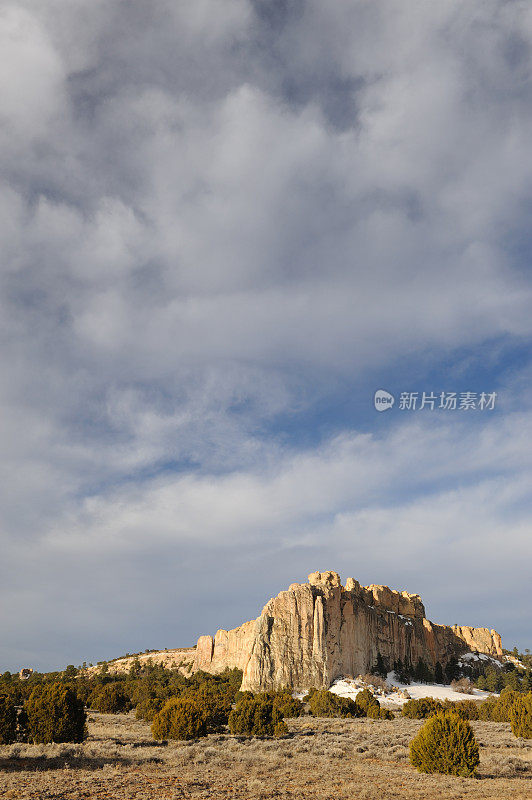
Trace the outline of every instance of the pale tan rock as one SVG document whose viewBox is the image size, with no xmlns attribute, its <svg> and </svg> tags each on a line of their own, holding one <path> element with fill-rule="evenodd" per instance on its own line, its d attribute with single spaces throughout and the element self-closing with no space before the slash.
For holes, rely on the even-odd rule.
<svg viewBox="0 0 532 800">
<path fill-rule="evenodd" d="M 502 654 L 499 635 L 483 629 L 460 628 L 456 629 L 432 623 L 425 618 L 425 610 L 419 595 L 404 591 L 398 592 L 382 585 L 363 587 L 353 578 L 348 579 L 344 590 L 338 573 L 329 571 L 311 573 L 308 584 L 292 584 L 287 592 L 282 592 L 267 604 L 255 625 L 253 642 L 249 660 L 245 666 L 242 688 L 255 691 L 278 688 L 287 685 L 297 689 L 327 686 L 338 676 L 367 673 L 376 661 L 378 653 L 391 665 L 397 660 L 414 664 L 421 658 L 432 667 L 438 660 L 444 667 L 451 656 L 460 654 L 471 648 L 492 654 Z"/>
<path fill-rule="evenodd" d="M 227 667 L 243 669 L 247 663 L 253 640 L 254 621 L 250 621 L 232 630 L 219 629 L 214 638 L 210 636 L 202 636 L 198 639 L 194 664 L 194 671 L 199 669 L 216 674 L 222 671 Z"/>
<path fill-rule="evenodd" d="M 262 691 L 287 686 L 297 689 L 329 687 L 336 677 L 369 673 L 380 654 L 391 667 L 397 659 L 415 665 L 420 658 L 433 667 L 438 660 L 444 667 L 451 657 L 472 650 L 498 657 L 502 656 L 501 640 L 497 632 L 486 628 L 438 625 L 427 620 L 420 596 L 381 585 L 362 586 L 353 578 L 348 578 L 344 590 L 339 574 L 333 571 L 311 573 L 306 584 L 294 584 L 266 603 L 259 617 L 231 630 L 219 629 L 215 636 L 200 636 L 195 649 L 179 651 L 179 663 L 176 650 L 170 663 L 178 663 L 185 674 L 201 669 L 213 673 L 236 667 L 243 671 L 242 690 Z M 169 659 L 153 660 L 165 664 Z"/>
<path fill-rule="evenodd" d="M 108 674 L 112 675 L 128 673 L 133 665 L 137 662 L 142 666 L 151 665 L 160 665 L 169 669 L 176 669 L 186 676 L 190 675 L 194 670 L 194 664 L 196 656 L 196 648 L 181 648 L 161 651 L 150 651 L 136 655 L 120 658 L 107 663 Z M 88 676 L 100 673 L 103 664 L 98 664 L 85 669 Z"/>
<path fill-rule="evenodd" d="M 322 572 L 316 572 L 312 573 L 308 576 L 308 580 L 311 585 L 327 588 L 334 588 L 341 587 L 341 580 L 339 574 L 333 571 L 326 571 Z M 298 584 L 292 584 L 292 586 L 298 586 Z"/>
<path fill-rule="evenodd" d="M 501 637 L 495 630 L 486 628 L 474 628 L 467 626 L 461 626 L 455 625 L 451 628 L 459 638 L 463 639 L 468 646 L 469 650 L 481 652 L 496 657 L 501 657 L 503 654 Z"/>
<path fill-rule="evenodd" d="M 203 635 L 198 640 L 196 647 L 196 652 L 194 662 L 194 670 L 209 670 L 212 662 L 213 652 L 214 646 L 213 637 L 208 635 Z"/>
<path fill-rule="evenodd" d="M 419 595 L 415 594 L 411 594 L 405 591 L 400 592 L 392 589 L 384 585 L 372 585 L 366 587 L 362 587 L 362 592 L 367 604 L 379 608 L 392 611 L 405 616 L 423 619 L 425 615 L 425 609 L 423 604 Z"/>
<path fill-rule="evenodd" d="M 212 671 L 216 672 L 223 671 L 228 665 L 228 659 L 232 660 L 232 666 L 243 670 L 248 659 L 253 640 L 254 621 L 250 621 L 234 629 L 228 631 L 224 630 L 219 630 L 216 634 L 214 639 L 213 662 L 213 667 Z"/>
<path fill-rule="evenodd" d="M 425 617 L 425 608 L 420 596 L 417 594 L 411 594 L 406 591 L 401 591 L 399 599 L 399 613 L 407 616 L 423 618 Z"/>
</svg>

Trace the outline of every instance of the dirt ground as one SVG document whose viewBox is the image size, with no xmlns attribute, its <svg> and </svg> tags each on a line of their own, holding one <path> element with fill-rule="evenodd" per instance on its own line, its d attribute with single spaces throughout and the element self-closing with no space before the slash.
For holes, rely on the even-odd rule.
<svg viewBox="0 0 532 800">
<path fill-rule="evenodd" d="M 86 798 L 120 800 L 174 800 L 184 798 L 265 800 L 269 798 L 312 800 L 453 800 L 532 800 L 532 741 L 516 739 L 507 724 L 472 722 L 480 747 L 481 760 L 478 779 L 470 779 L 418 774 L 408 762 L 408 744 L 422 723 L 398 717 L 392 721 L 315 719 L 308 717 L 288 721 L 290 736 L 280 740 L 245 739 L 226 735 L 215 735 L 190 743 L 157 743 L 151 739 L 149 726 L 130 715 L 102 715 L 90 713 L 89 722 L 90 738 L 81 745 L 15 745 L 0 747 L 0 797 L 4 800 L 82 800 Z"/>
</svg>

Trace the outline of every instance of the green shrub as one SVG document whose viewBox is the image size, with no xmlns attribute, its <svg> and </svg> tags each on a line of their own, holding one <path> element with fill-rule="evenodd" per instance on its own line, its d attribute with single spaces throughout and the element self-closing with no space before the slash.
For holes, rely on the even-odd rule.
<svg viewBox="0 0 532 800">
<path fill-rule="evenodd" d="M 237 704 L 246 698 L 250 699 L 254 697 L 254 693 L 248 690 L 244 691 L 237 691 L 234 698 L 234 703 Z"/>
<path fill-rule="evenodd" d="M 157 693 L 154 685 L 152 681 L 146 681 L 142 679 L 136 679 L 136 680 L 128 682 L 127 693 L 133 706 L 137 707 L 142 703 L 157 697 Z"/>
<path fill-rule="evenodd" d="M 365 689 L 358 693 L 355 700 L 356 705 L 359 707 L 368 718 L 377 719 L 394 719 L 394 714 L 389 710 L 381 707 L 378 700 L 367 687 Z"/>
<path fill-rule="evenodd" d="M 385 720 L 391 720 L 395 719 L 395 716 L 391 710 L 381 707 L 380 706 L 378 710 L 378 714 L 373 705 L 367 715 L 368 717 L 373 718 Z"/>
<path fill-rule="evenodd" d="M 168 700 L 160 711 L 155 716 L 152 723 L 151 730 L 153 737 L 158 740 L 170 739 L 185 740 L 198 738 L 206 735 L 208 731 L 208 720 L 206 710 L 202 708 L 190 697 L 175 697 Z"/>
<path fill-rule="evenodd" d="M 102 688 L 91 695 L 90 702 L 91 707 L 102 713 L 118 713 L 130 711 L 131 705 L 129 698 L 125 693 L 121 684 L 117 682 L 105 684 Z"/>
<path fill-rule="evenodd" d="M 138 703 L 136 708 L 135 715 L 136 719 L 142 719 L 148 722 L 152 722 L 154 718 L 161 709 L 164 702 L 158 698 L 148 698 Z"/>
<path fill-rule="evenodd" d="M 459 701 L 452 702 L 454 701 L 445 700 L 443 704 L 444 711 L 453 711 L 459 715 L 462 719 L 473 720 L 479 720 L 479 705 L 472 700 L 466 699 Z"/>
<path fill-rule="evenodd" d="M 492 720 L 498 722 L 510 722 L 512 709 L 515 702 L 522 696 L 517 692 L 510 689 L 503 689 L 499 697 L 495 703 L 492 714 Z"/>
<path fill-rule="evenodd" d="M 484 691 L 487 689 L 487 683 L 486 679 L 484 675 L 480 675 L 477 679 L 475 683 L 476 688 L 477 688 Z"/>
<path fill-rule="evenodd" d="M 412 699 L 406 702 L 402 708 L 402 715 L 409 718 L 416 719 L 424 719 L 442 710 L 443 710 L 443 704 L 439 701 L 429 697 L 426 698 Z"/>
<path fill-rule="evenodd" d="M 410 744 L 410 761 L 420 772 L 429 773 L 440 773 L 468 777 L 474 775 L 479 762 L 479 752 L 477 743 L 470 725 L 468 721 L 460 718 L 457 713 L 441 711 L 428 719 L 416 736 Z"/>
<path fill-rule="evenodd" d="M 272 694 L 274 704 L 274 708 L 279 714 L 284 719 L 288 718 L 299 717 L 303 712 L 304 707 L 302 702 L 296 698 L 292 697 L 290 690 L 281 690 Z"/>
<path fill-rule="evenodd" d="M 278 691 L 255 694 L 248 692 L 238 692 L 236 696 L 236 705 L 234 710 L 229 713 L 228 722 L 231 733 L 245 735 L 261 737 L 272 736 L 281 737 L 289 732 L 283 718 L 295 717 L 300 715 L 303 710 L 303 704 L 292 696 L 288 689 L 283 689 Z"/>
<path fill-rule="evenodd" d="M 192 699 L 198 707 L 202 709 L 205 714 L 207 722 L 208 732 L 219 730 L 228 723 L 228 718 L 232 708 L 233 700 L 235 693 L 233 690 L 218 686 L 215 684 L 204 683 L 196 689 L 188 689 L 180 697 Z"/>
<path fill-rule="evenodd" d="M 318 717 L 360 717 L 364 716 L 364 711 L 356 702 L 351 699 L 341 697 L 327 690 L 315 690 L 307 696 L 311 714 Z"/>
<path fill-rule="evenodd" d="M 358 693 L 355 700 L 356 704 L 363 710 L 366 716 L 375 718 L 379 718 L 380 704 L 371 691 L 367 688 Z"/>
<path fill-rule="evenodd" d="M 478 719 L 484 721 L 493 721 L 495 713 L 497 702 L 496 698 L 489 698 L 479 704 L 478 711 Z"/>
<path fill-rule="evenodd" d="M 510 718 L 512 731 L 516 737 L 520 737 L 528 739 L 532 739 L 532 691 L 524 696 L 519 697 L 512 706 Z"/>
<path fill-rule="evenodd" d="M 26 723 L 28 741 L 32 743 L 46 743 L 81 742 L 87 737 L 86 716 L 83 703 L 71 687 L 61 683 L 41 685 L 32 692 L 24 708 L 27 718 Z"/>
<path fill-rule="evenodd" d="M 503 722 L 510 722 L 513 705 L 523 696 L 518 692 L 508 689 L 504 689 L 498 698 L 489 698 L 479 705 L 478 711 L 479 719 L 488 721 Z"/>
<path fill-rule="evenodd" d="M 13 743 L 16 739 L 17 731 L 17 712 L 16 707 L 10 695 L 1 693 L 0 696 L 0 745 L 5 745 Z"/>
<path fill-rule="evenodd" d="M 76 693 L 79 699 L 83 701 L 84 705 L 86 706 L 89 698 L 92 693 L 93 689 L 91 682 L 82 678 L 78 678 L 74 681 L 67 682 L 72 690 Z"/>
<path fill-rule="evenodd" d="M 363 709 L 366 716 L 371 719 L 377 719 L 390 720 L 394 719 L 394 714 L 388 709 L 381 707 L 378 701 L 375 698 L 375 702 L 369 702 L 367 705 L 365 710 Z M 357 695 L 356 701 L 360 706 L 359 699 Z"/>
<path fill-rule="evenodd" d="M 274 736 L 276 730 L 285 729 L 276 727 L 282 722 L 282 717 L 279 712 L 274 706 L 274 701 L 268 693 L 241 697 L 230 714 L 228 722 L 230 733 L 235 734 L 262 737 Z"/>
<path fill-rule="evenodd" d="M 288 732 L 288 728 L 284 720 L 280 720 L 275 724 L 274 729 L 274 737 L 279 738 L 285 736 Z"/>
<path fill-rule="evenodd" d="M 8 683 L 1 684 L 0 694 L 5 697 L 15 706 L 21 705 L 24 699 L 21 689 L 23 685 L 25 689 L 25 683 L 21 682 L 16 684 Z M 31 690 L 28 695 L 31 693 Z"/>
</svg>

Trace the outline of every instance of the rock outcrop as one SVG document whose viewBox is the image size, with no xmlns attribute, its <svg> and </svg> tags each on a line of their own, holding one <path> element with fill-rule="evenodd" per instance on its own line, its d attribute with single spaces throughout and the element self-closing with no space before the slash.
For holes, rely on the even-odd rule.
<svg viewBox="0 0 532 800">
<path fill-rule="evenodd" d="M 205 671 L 216 673 L 222 671 L 228 666 L 232 668 L 239 668 L 244 672 L 254 640 L 255 621 L 251 621 L 229 631 L 222 629 L 218 630 L 214 638 L 210 636 L 202 636 L 198 639 L 193 667 L 194 671 L 201 669 Z"/>
<path fill-rule="evenodd" d="M 375 663 L 378 652 L 391 665 L 398 660 L 415 664 L 420 658 L 433 667 L 438 660 L 444 667 L 451 657 L 472 650 L 496 657 L 502 656 L 501 638 L 495 631 L 482 628 L 437 625 L 426 619 L 424 606 L 419 595 L 396 591 L 381 585 L 362 586 L 352 578 L 348 578 L 344 588 L 337 572 L 312 572 L 306 584 L 294 584 L 267 603 L 258 618 L 231 631 L 219 630 L 215 637 L 203 636 L 198 640 L 193 668 L 218 673 L 226 667 L 237 667 L 243 670 L 242 690 L 262 691 L 287 686 L 299 689 L 328 687 L 336 677 L 363 674 Z"/>
<path fill-rule="evenodd" d="M 108 675 L 119 675 L 128 673 L 137 663 L 142 667 L 150 665 L 154 666 L 159 665 L 167 669 L 179 670 L 183 675 L 188 676 L 193 673 L 197 649 L 193 647 L 158 651 L 154 650 L 138 654 L 121 657 L 108 662 L 103 662 L 86 668 L 85 673 L 90 676 L 98 674 L 104 667 Z"/>
</svg>

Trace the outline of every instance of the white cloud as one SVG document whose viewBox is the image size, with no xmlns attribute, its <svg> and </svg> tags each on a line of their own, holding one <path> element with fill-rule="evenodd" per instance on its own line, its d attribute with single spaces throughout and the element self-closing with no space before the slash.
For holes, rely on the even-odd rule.
<svg viewBox="0 0 532 800">
<path fill-rule="evenodd" d="M 279 541 L 292 540 L 315 531 L 318 537 L 326 536 L 334 540 L 337 529 L 344 536 L 350 524 L 352 537 L 373 544 L 381 534 L 388 545 L 395 532 L 401 542 L 411 520 L 415 532 L 411 544 L 421 550 L 438 546 L 444 551 L 459 519 L 464 518 L 464 533 L 471 523 L 480 535 L 489 517 L 498 526 L 512 522 L 508 507 L 517 507 L 525 501 L 532 462 L 527 442 L 532 426 L 530 415 L 516 414 L 487 423 L 480 429 L 462 419 L 442 424 L 432 420 L 402 424 L 381 439 L 368 434 L 344 434 L 309 452 L 280 452 L 265 465 L 224 474 L 171 474 L 86 499 L 78 516 L 77 510 L 65 522 L 55 521 L 43 541 L 60 549 L 148 549 L 158 546 L 158 540 L 241 543 L 266 537 Z M 425 533 L 419 535 L 421 519 L 426 519 Z M 520 515 L 516 512 L 520 532 Z"/>
<path fill-rule="evenodd" d="M 252 560 L 262 547 L 360 554 L 377 569 L 379 564 L 362 540 L 347 551 L 351 523 L 382 551 L 382 574 L 408 562 L 406 554 L 443 546 L 444 531 L 468 519 L 456 545 L 471 554 L 486 529 L 491 543 L 504 534 L 522 548 L 522 520 L 507 509 L 526 507 L 520 490 L 529 473 L 530 422 L 526 413 L 470 429 L 426 425 L 399 426 L 383 438 L 351 434 L 352 423 L 331 417 L 330 428 L 339 433 L 309 452 L 321 398 L 365 390 L 368 371 L 382 375 L 403 363 L 406 374 L 458 372 L 453 357 L 459 348 L 473 367 L 495 355 L 494 340 L 516 344 L 530 337 L 529 201 L 532 176 L 530 91 L 532 15 L 527 6 L 493 1 L 472 3 L 318 2 L 307 0 L 294 14 L 288 5 L 241 0 L 181 2 L 24 0 L 0 11 L 3 64 L 0 111 L 0 233 L 3 257 L 0 278 L 0 421 L 3 469 L 0 493 L 6 549 L 36 547 L 45 560 L 55 557 L 62 576 L 78 549 L 89 560 L 109 551 L 111 562 L 128 551 L 142 558 L 160 548 L 220 547 Z M 529 375 L 503 377 L 523 397 L 530 389 Z M 407 546 L 404 558 L 392 559 L 394 529 Z"/>
<path fill-rule="evenodd" d="M 273 594 L 285 581 L 302 580 L 311 568 L 333 568 L 366 582 L 382 582 L 422 593 L 434 621 L 496 626 L 510 644 L 527 622 L 520 610 L 509 620 L 504 609 L 511 603 L 518 609 L 527 609 L 527 569 L 530 557 L 528 492 L 532 471 L 529 442 L 530 414 L 516 414 L 486 422 L 481 430 L 456 418 L 440 425 L 433 418 L 402 424 L 384 436 L 345 434 L 310 452 L 279 451 L 264 465 L 223 474 L 169 474 L 104 490 L 51 520 L 29 541 L 4 539 L 5 563 L 26 563 L 28 580 L 23 591 L 8 581 L 4 589 L 26 620 L 39 592 L 43 608 L 60 609 L 64 593 L 74 592 L 86 631 L 96 630 L 102 604 L 107 603 L 110 619 L 120 619 L 126 637 L 132 608 L 118 599 L 131 597 L 133 574 L 144 615 L 170 619 L 175 602 L 189 602 L 198 595 L 198 575 L 204 598 L 213 603 L 204 626 L 224 625 L 223 577 L 231 574 L 243 593 L 243 574 L 257 577 L 255 588 L 237 599 L 230 625 L 258 612 L 262 593 Z M 170 646 L 200 633 L 198 616 L 180 626 Z M 36 563 L 55 577 L 48 586 L 34 580 Z M 241 576 L 237 566 L 240 559 L 245 568 Z M 107 641 L 105 626 L 100 641 Z M 80 568 L 87 574 L 79 580 Z"/>
</svg>

